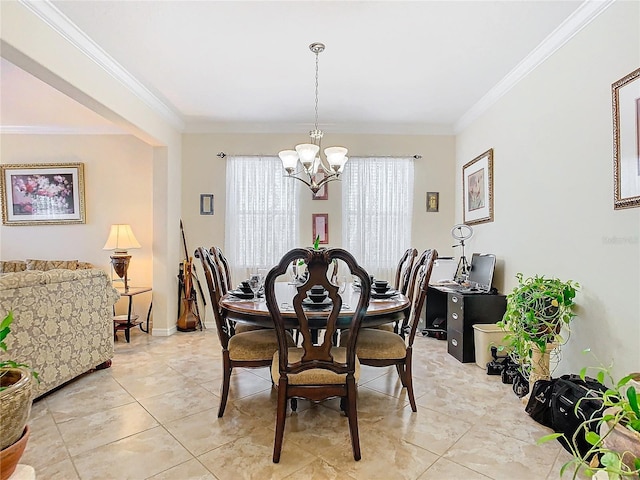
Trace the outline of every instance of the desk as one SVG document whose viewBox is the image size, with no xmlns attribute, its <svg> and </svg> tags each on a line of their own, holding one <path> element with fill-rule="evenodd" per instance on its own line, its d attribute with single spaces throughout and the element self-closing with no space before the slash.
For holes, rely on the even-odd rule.
<svg viewBox="0 0 640 480">
<path fill-rule="evenodd" d="M 426 328 L 431 327 L 436 319 L 446 318 L 446 336 L 448 343 L 448 353 L 463 363 L 475 362 L 475 348 L 473 324 L 481 324 L 496 323 L 502 319 L 506 308 L 506 296 L 501 294 L 483 294 L 454 292 L 430 286 L 427 293 L 426 312 Z"/>
<path fill-rule="evenodd" d="M 261 298 L 258 303 L 251 300 L 240 300 L 227 293 L 220 301 L 223 312 L 231 320 L 273 328 L 273 322 L 269 314 L 265 301 Z M 371 299 L 362 326 L 375 326 L 402 320 L 408 312 L 410 301 L 406 296 L 399 294 L 392 298 L 383 300 Z M 284 282 L 276 282 L 275 287 L 276 297 L 285 321 L 286 328 L 297 329 L 298 321 L 292 306 L 292 300 L 296 292 L 295 286 Z M 338 317 L 337 328 L 348 328 L 359 298 L 359 291 L 354 290 L 352 284 L 347 284 L 345 290 L 342 294 L 343 302 L 343 307 Z M 305 310 L 311 328 L 322 329 L 326 320 L 327 311 Z M 282 309 L 283 304 L 287 304 L 290 308 Z"/>
<path fill-rule="evenodd" d="M 139 319 L 139 315 L 133 314 L 132 316 L 133 296 L 152 291 L 152 287 L 130 287 L 125 292 L 124 288 L 117 288 L 118 292 L 124 297 L 129 297 L 128 308 L 128 313 L 125 315 L 114 315 L 113 319 L 114 323 L 114 338 L 117 338 L 117 331 L 123 330 L 125 333 L 125 338 L 128 344 L 130 341 L 130 329 L 138 325 L 143 332 L 148 333 L 149 331 L 149 325 L 150 315 L 152 307 L 152 303 L 150 303 L 146 321 L 146 329 L 142 327 L 143 321 Z"/>
</svg>

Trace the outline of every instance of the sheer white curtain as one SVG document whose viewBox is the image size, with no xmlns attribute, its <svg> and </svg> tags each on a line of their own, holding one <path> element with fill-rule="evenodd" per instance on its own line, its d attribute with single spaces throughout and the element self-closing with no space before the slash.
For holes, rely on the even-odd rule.
<svg viewBox="0 0 640 480">
<path fill-rule="evenodd" d="M 276 264 L 287 251 L 299 245 L 298 208 L 298 182 L 285 177 L 280 159 L 276 157 L 266 156 L 232 156 L 227 158 L 226 182 L 225 255 L 229 262 L 234 286 L 248 277 L 251 269 L 262 268 L 269 269 Z"/>
<path fill-rule="evenodd" d="M 356 158 L 351 157 L 347 163 L 342 178 L 342 193 L 343 205 L 342 224 L 343 246 L 357 258 L 359 263 L 374 277 L 393 281 L 397 264 L 404 251 L 411 246 L 411 236 L 414 172 L 413 158 L 379 157 Z"/>
</svg>

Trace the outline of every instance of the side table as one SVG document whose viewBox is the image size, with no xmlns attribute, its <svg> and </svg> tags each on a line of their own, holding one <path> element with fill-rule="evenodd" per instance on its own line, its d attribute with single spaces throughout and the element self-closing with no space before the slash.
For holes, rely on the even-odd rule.
<svg viewBox="0 0 640 480">
<path fill-rule="evenodd" d="M 139 326 L 142 332 L 149 333 L 149 323 L 152 306 L 152 302 L 150 303 L 146 321 L 146 329 L 142 327 L 143 321 L 139 319 L 139 315 L 135 314 L 132 314 L 133 296 L 152 291 L 152 287 L 129 287 L 128 290 L 121 288 L 117 288 L 118 292 L 124 297 L 129 297 L 128 308 L 128 313 L 125 315 L 114 315 L 113 319 L 114 323 L 114 337 L 117 337 L 117 331 L 124 331 L 127 343 L 130 343 L 130 329 Z"/>
</svg>

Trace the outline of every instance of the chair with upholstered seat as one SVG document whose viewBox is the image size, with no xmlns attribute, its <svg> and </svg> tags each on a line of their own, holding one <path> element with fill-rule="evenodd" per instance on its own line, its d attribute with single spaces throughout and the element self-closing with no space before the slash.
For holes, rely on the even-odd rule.
<svg viewBox="0 0 640 480">
<path fill-rule="evenodd" d="M 365 316 L 370 297 L 371 283 L 368 273 L 358 265 L 354 257 L 343 249 L 325 249 L 319 250 L 298 248 L 288 252 L 266 277 L 265 290 L 267 306 L 273 319 L 278 337 L 279 348 L 272 360 L 272 378 L 278 393 L 273 462 L 279 463 L 282 448 L 288 399 L 291 399 L 292 409 L 296 408 L 297 398 L 305 398 L 315 402 L 335 397 L 341 398 L 341 406 L 348 419 L 354 460 L 361 459 L 357 417 L 357 383 L 359 375 L 359 365 L 355 353 L 355 344 L 360 325 Z M 356 334 L 342 347 L 333 346 L 332 339 L 337 329 L 342 302 L 338 286 L 330 282 L 327 275 L 328 269 L 334 259 L 344 260 L 351 274 L 359 278 L 362 286 L 358 303 L 346 327 Z M 287 342 L 287 329 L 291 324 L 291 318 L 285 321 L 275 295 L 275 281 L 286 272 L 288 265 L 295 259 L 303 259 L 309 273 L 308 277 L 304 283 L 295 287 L 297 291 L 292 302 L 297 319 L 297 327 L 302 337 L 301 347 L 291 348 Z M 313 317 L 309 318 L 303 306 L 307 301 L 307 293 L 315 285 L 321 285 L 328 293 L 331 304 L 327 310 L 315 308 Z M 322 321 L 325 334 L 314 345 L 312 331 Z"/>
<path fill-rule="evenodd" d="M 222 349 L 222 362 L 223 378 L 221 388 L 221 395 L 218 417 L 222 417 L 226 406 L 229 390 L 231 374 L 234 367 L 251 368 L 270 366 L 275 352 L 279 349 L 275 330 L 263 328 L 258 330 L 234 333 L 228 321 L 219 306 L 221 289 L 220 269 L 215 260 L 205 248 L 199 247 L 196 251 L 196 256 L 201 260 L 211 300 L 211 304 L 214 315 L 218 336 Z M 283 341 L 291 346 L 295 345 L 292 336 L 289 334 L 284 337 Z"/>
<path fill-rule="evenodd" d="M 378 367 L 384 367 L 395 365 L 402 384 L 406 388 L 412 410 L 417 411 L 413 387 L 412 370 L 412 363 L 413 345 L 421 313 L 425 303 L 429 281 L 433 267 L 433 263 L 438 257 L 436 250 L 426 250 L 421 257 L 421 262 L 415 264 L 411 275 L 416 281 L 410 297 L 412 301 L 410 315 L 404 319 L 400 328 L 400 334 L 372 328 L 362 328 L 358 335 L 356 352 L 361 364 Z M 350 341 L 351 331 L 343 333 L 341 343 Z"/>
</svg>

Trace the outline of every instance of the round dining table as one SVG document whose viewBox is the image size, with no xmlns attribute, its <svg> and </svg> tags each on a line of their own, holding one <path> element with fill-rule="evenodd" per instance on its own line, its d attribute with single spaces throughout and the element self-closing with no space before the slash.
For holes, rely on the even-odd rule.
<svg viewBox="0 0 640 480">
<path fill-rule="evenodd" d="M 220 299 L 220 305 L 227 318 L 234 321 L 267 327 L 274 327 L 264 297 L 259 297 L 257 301 L 250 299 L 239 299 L 229 292 Z M 374 298 L 373 293 L 365 317 L 362 323 L 362 327 L 381 325 L 402 320 L 409 313 L 410 301 L 405 295 L 398 293 L 389 298 L 381 299 Z M 276 297 L 287 328 L 297 329 L 298 322 L 292 302 L 297 289 L 295 285 L 284 282 L 276 282 L 275 287 Z M 348 328 L 360 296 L 360 291 L 351 284 L 347 283 L 341 295 L 343 303 L 338 319 L 337 328 Z M 326 326 L 326 318 L 330 308 L 304 308 L 311 328 L 321 329 Z"/>
</svg>

